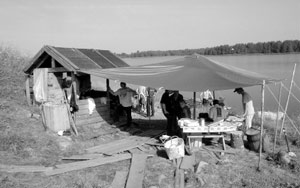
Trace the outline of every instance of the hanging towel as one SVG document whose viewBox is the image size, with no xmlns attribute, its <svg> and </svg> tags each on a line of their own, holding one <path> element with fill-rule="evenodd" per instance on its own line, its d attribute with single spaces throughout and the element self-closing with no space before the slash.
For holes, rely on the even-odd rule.
<svg viewBox="0 0 300 188">
<path fill-rule="evenodd" d="M 41 68 L 37 69 L 34 69 L 33 76 L 33 88 L 35 100 L 38 102 L 43 102 L 47 101 L 48 92 L 48 68 Z"/>
</svg>

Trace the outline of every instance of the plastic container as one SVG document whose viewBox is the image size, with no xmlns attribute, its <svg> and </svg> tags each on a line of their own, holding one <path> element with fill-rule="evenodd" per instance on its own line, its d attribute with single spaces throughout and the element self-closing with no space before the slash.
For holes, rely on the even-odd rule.
<svg viewBox="0 0 300 188">
<path fill-rule="evenodd" d="M 185 153 L 184 144 L 184 140 L 182 138 L 176 137 L 170 137 L 172 138 L 164 143 L 164 147 L 168 156 L 170 160 L 182 157 L 184 157 Z"/>
<path fill-rule="evenodd" d="M 205 119 L 204 118 L 200 118 L 199 122 L 200 121 L 199 125 L 200 123 L 200 126 L 205 126 Z"/>
</svg>

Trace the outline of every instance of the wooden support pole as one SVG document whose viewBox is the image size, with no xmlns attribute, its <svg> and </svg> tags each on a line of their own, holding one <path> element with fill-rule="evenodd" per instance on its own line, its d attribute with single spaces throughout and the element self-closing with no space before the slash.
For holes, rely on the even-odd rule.
<svg viewBox="0 0 300 188">
<path fill-rule="evenodd" d="M 31 106 L 32 104 L 30 90 L 30 75 L 28 75 L 26 76 L 25 87 L 26 97 L 28 105 Z"/>
<path fill-rule="evenodd" d="M 283 118 L 281 125 L 280 133 L 280 137 L 281 137 L 282 131 L 284 124 L 287 110 L 289 102 L 289 99 L 290 97 L 293 84 L 294 77 L 296 68 L 296 64 L 295 63 L 294 67 L 291 80 L 290 85 L 290 86 L 287 99 Z"/>
<path fill-rule="evenodd" d="M 110 91 L 109 93 L 110 84 L 110 80 L 108 79 L 106 79 L 106 92 L 107 102 L 109 113 L 109 118 L 113 118 L 114 119 L 114 117 L 112 117 L 112 116 L 113 112 L 112 114 L 111 104 Z"/>
<path fill-rule="evenodd" d="M 109 105 L 109 110 L 110 108 L 110 96 L 109 92 L 110 84 L 109 79 L 106 79 L 106 93 L 107 101 L 107 105 Z"/>
<path fill-rule="evenodd" d="M 193 111 L 193 119 L 196 119 L 196 92 L 193 92 L 193 102 L 194 106 Z"/>
<path fill-rule="evenodd" d="M 109 79 L 106 79 L 106 85 L 107 97 L 109 97 L 109 90 L 110 84 Z"/>
<path fill-rule="evenodd" d="M 151 111 L 150 113 L 151 108 L 150 107 L 151 103 L 150 98 L 151 100 L 150 95 L 150 87 L 147 87 L 147 99 L 146 104 L 147 102 L 147 107 L 146 112 L 147 110 L 147 115 L 149 118 L 150 121 Z"/>
<path fill-rule="evenodd" d="M 263 80 L 263 82 L 261 90 L 262 101 L 261 102 L 261 119 L 260 134 L 260 140 L 259 155 L 258 167 L 257 170 L 260 171 L 260 164 L 261 158 L 263 138 L 263 131 L 264 115 L 264 99 L 265 95 L 264 97 L 265 93 L 265 80 Z"/>
<path fill-rule="evenodd" d="M 73 90 L 70 92 L 74 92 L 75 103 L 77 104 L 78 100 L 77 99 L 77 94 L 78 96 L 77 91 L 77 86 L 78 88 L 76 80 L 77 79 L 73 71 L 71 74 L 71 75 Z M 73 116 L 74 124 L 76 124 L 76 112 L 73 112 Z"/>
<path fill-rule="evenodd" d="M 276 118 L 276 124 L 275 131 L 275 135 L 273 147 L 273 155 L 275 152 L 276 143 L 277 137 L 277 130 L 279 121 L 278 116 L 279 118 L 279 113 L 281 105 L 281 103 L 280 105 L 281 101 L 282 85 L 282 81 L 280 84 L 279 91 L 278 102 L 278 106 Z"/>
</svg>

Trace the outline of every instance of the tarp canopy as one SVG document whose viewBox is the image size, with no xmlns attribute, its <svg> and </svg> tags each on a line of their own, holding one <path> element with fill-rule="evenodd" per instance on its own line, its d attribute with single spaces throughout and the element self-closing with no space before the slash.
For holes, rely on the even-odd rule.
<svg viewBox="0 0 300 188">
<path fill-rule="evenodd" d="M 223 90 L 241 87 L 245 87 L 257 85 L 261 85 L 264 79 L 266 83 L 269 83 L 280 81 L 275 79 L 253 72 L 220 63 L 203 56 L 196 54 L 173 60 L 160 63 L 146 65 L 116 68 L 97 70 L 86 69 L 81 71 L 82 72 L 96 76 L 126 82 L 131 84 L 147 86 L 157 88 L 163 87 L 166 89 L 184 91 L 204 91 L 208 89 L 211 90 Z"/>
</svg>

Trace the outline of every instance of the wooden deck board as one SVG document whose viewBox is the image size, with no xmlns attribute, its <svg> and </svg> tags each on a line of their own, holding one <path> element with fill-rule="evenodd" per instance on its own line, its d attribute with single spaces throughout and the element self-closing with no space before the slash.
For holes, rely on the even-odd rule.
<svg viewBox="0 0 300 188">
<path fill-rule="evenodd" d="M 36 166 L 24 166 L 8 165 L 0 164 L 0 171 L 8 172 L 12 173 L 21 172 L 43 172 L 50 171 L 54 168 L 52 167 Z"/>
<path fill-rule="evenodd" d="M 136 147 L 140 146 L 146 143 L 147 142 L 152 142 L 154 138 L 150 138 L 154 135 L 155 136 L 160 134 L 165 131 L 161 130 L 148 130 L 150 131 L 146 131 L 141 134 L 137 136 L 131 136 L 125 139 L 124 139 L 113 141 L 109 143 L 104 144 L 90 148 L 89 148 L 85 150 L 89 153 L 102 153 L 110 155 L 124 151 L 129 150 Z"/>
<path fill-rule="evenodd" d="M 45 175 L 50 176 L 60 174 L 67 172 L 84 169 L 85 168 L 99 166 L 104 164 L 111 163 L 123 160 L 130 159 L 132 155 L 128 154 L 122 154 L 118 155 L 109 157 L 103 157 L 86 161 L 82 161 L 78 162 L 70 163 L 62 165 L 56 165 L 57 169 L 51 170 L 45 172 L 44 171 Z"/>
<path fill-rule="evenodd" d="M 124 171 L 117 171 L 116 173 L 113 181 L 109 188 L 124 188 L 126 183 L 128 172 Z"/>
<path fill-rule="evenodd" d="M 142 187 L 144 176 L 144 171 L 147 158 L 147 155 L 143 154 L 133 154 L 132 156 L 132 160 L 130 169 L 126 185 L 126 188 L 137 188 Z"/>
</svg>

